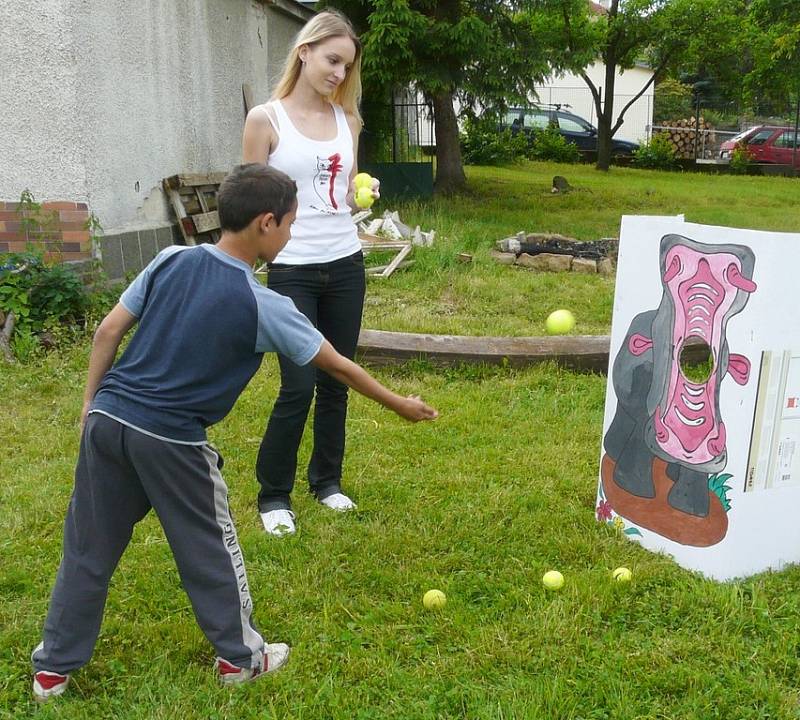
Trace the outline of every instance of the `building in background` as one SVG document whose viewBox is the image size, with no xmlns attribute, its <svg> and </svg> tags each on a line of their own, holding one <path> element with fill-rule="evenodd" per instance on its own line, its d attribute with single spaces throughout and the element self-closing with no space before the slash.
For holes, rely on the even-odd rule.
<svg viewBox="0 0 800 720">
<path fill-rule="evenodd" d="M 250 86 L 254 103 L 264 102 L 279 74 L 293 38 L 314 11 L 295 0 L 154 0 L 145 4 L 121 0 L 22 0 L 0 4 L 0 104 L 4 127 L 0 137 L 0 201 L 17 201 L 26 189 L 39 201 L 70 201 L 97 216 L 105 232 L 100 247 L 108 276 L 121 277 L 142 267 L 158 249 L 174 242 L 174 221 L 160 184 L 163 178 L 180 173 L 204 173 L 226 171 L 240 160 L 244 114 L 243 85 Z M 71 235 L 67 260 L 90 255 L 87 232 Z M 0 228 L 0 252 L 21 249 L 12 226 Z"/>
</svg>

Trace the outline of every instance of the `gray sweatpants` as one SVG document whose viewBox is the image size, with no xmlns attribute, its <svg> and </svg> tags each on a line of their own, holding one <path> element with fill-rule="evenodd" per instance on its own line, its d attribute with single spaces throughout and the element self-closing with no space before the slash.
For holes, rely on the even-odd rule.
<svg viewBox="0 0 800 720">
<path fill-rule="evenodd" d="M 138 521 L 153 508 L 157 514 L 176 561 L 183 586 L 189 596 L 198 624 L 219 656 L 240 667 L 262 668 L 264 643 L 251 618 L 252 605 L 243 558 L 227 502 L 227 488 L 220 472 L 222 457 L 208 445 L 195 446 L 167 442 L 128 427 L 102 414 L 89 415 L 82 438 L 73 492 L 64 525 L 63 557 L 56 579 L 43 632 L 43 641 L 31 655 L 35 669 L 68 674 L 89 661 L 99 632 L 110 579 Z"/>
</svg>

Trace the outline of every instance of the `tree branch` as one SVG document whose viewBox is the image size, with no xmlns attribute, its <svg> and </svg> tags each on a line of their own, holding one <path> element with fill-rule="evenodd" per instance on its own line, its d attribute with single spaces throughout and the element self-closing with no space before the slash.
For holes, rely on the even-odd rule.
<svg viewBox="0 0 800 720">
<path fill-rule="evenodd" d="M 665 56 L 649 80 L 640 90 L 623 108 L 619 114 L 616 122 L 611 130 L 612 137 L 616 131 L 620 128 L 623 123 L 624 116 L 627 111 L 645 92 L 656 80 L 660 74 L 666 67 L 675 50 L 670 50 Z"/>
</svg>

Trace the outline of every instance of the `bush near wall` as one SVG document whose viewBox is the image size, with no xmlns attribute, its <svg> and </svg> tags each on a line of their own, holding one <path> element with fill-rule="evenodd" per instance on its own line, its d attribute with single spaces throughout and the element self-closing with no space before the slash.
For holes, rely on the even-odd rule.
<svg viewBox="0 0 800 720">
<path fill-rule="evenodd" d="M 86 203 L 66 201 L 57 201 L 38 203 L 0 201 L 0 253 L 21 253 L 32 249 L 41 252 L 47 261 L 60 261 L 85 260 L 92 258 L 91 237 L 87 224 L 89 220 L 89 211 Z"/>
</svg>

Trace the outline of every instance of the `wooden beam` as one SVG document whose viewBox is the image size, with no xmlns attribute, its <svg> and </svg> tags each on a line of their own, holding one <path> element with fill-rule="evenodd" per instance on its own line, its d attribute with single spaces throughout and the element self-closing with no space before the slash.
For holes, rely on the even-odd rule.
<svg viewBox="0 0 800 720">
<path fill-rule="evenodd" d="M 362 360 L 377 365 L 395 364 L 404 361 L 423 358 L 437 365 L 452 365 L 462 363 L 508 364 L 514 367 L 521 367 L 551 361 L 568 368 L 606 373 L 609 367 L 610 336 L 501 337 L 480 337 L 403 333 L 363 329 L 359 337 L 358 351 Z"/>
<path fill-rule="evenodd" d="M 178 189 L 182 187 L 190 187 L 206 185 L 218 185 L 223 181 L 227 174 L 223 172 L 218 173 L 198 174 L 181 174 L 175 175 L 165 178 L 164 182 L 169 188 Z"/>
<path fill-rule="evenodd" d="M 401 249 L 382 273 L 378 275 L 378 277 L 385 278 L 389 277 L 412 250 L 412 245 L 408 244 L 407 246 Z"/>
<path fill-rule="evenodd" d="M 513 367 L 522 367 L 550 361 L 569 369 L 607 373 L 609 369 L 610 335 L 519 337 L 462 336 L 404 333 L 362 329 L 358 343 L 358 353 L 363 361 L 376 365 L 388 365 L 415 359 L 426 359 L 435 365 L 448 366 L 464 363 L 507 364 Z M 708 346 L 703 343 L 687 342 L 681 355 L 681 363 L 702 362 L 707 359 Z"/>
</svg>

